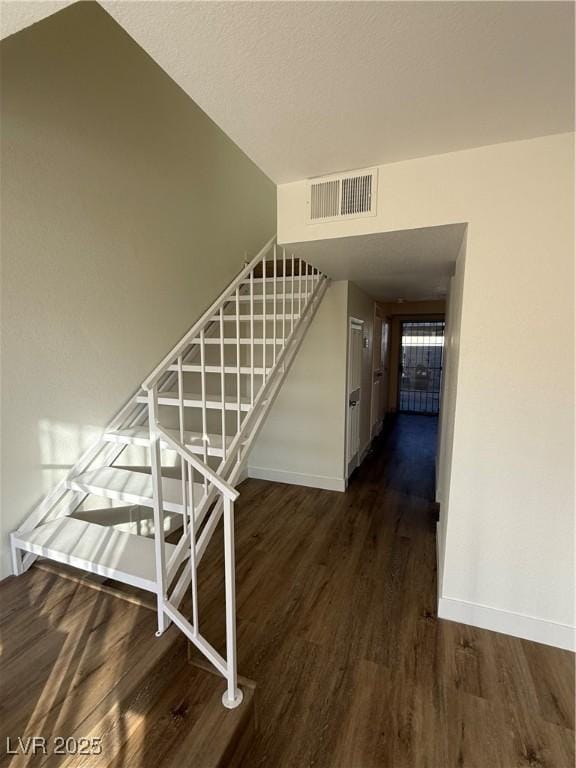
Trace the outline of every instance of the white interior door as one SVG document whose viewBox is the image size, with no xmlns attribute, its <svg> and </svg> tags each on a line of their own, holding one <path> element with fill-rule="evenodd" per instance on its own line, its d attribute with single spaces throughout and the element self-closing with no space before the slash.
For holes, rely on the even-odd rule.
<svg viewBox="0 0 576 768">
<path fill-rule="evenodd" d="M 381 317 L 375 314 L 374 321 L 373 350 L 372 381 L 371 422 L 371 437 L 375 437 L 379 433 L 382 420 L 381 412 L 382 390 L 385 383 L 383 379 L 384 375 L 382 355 L 382 341 L 383 321 Z"/>
<path fill-rule="evenodd" d="M 348 397 L 347 424 L 347 451 L 348 477 L 358 465 L 360 448 L 360 418 L 361 396 L 362 366 L 363 331 L 363 322 L 351 318 L 349 333 L 348 362 L 348 382 L 347 393 Z"/>
</svg>

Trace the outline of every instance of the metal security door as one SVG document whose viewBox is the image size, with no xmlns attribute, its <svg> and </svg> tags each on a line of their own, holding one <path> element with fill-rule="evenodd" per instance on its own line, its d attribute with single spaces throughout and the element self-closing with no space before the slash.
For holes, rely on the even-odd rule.
<svg viewBox="0 0 576 768">
<path fill-rule="evenodd" d="M 444 321 L 406 321 L 402 323 L 399 410 L 403 412 L 437 415 L 439 411 L 444 340 Z"/>
</svg>

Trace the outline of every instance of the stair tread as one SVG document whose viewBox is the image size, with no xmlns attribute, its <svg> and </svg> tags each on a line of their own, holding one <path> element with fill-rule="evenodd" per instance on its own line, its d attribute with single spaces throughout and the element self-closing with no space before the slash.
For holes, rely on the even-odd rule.
<svg viewBox="0 0 576 768">
<path fill-rule="evenodd" d="M 202 366 L 198 364 L 184 363 L 182 365 L 182 371 L 185 373 L 200 373 L 202 370 Z M 222 370 L 222 366 L 218 365 L 205 365 L 204 369 L 206 373 L 215 373 L 219 374 Z M 238 367 L 234 365 L 225 365 L 224 370 L 224 374 L 237 374 L 238 370 Z M 240 373 L 243 375 L 252 373 L 249 366 L 243 365 L 245 366 L 240 366 Z M 264 371 L 263 367 L 254 366 L 254 375 L 262 375 Z M 179 371 L 178 364 L 174 364 L 168 367 L 168 370 L 173 371 Z M 268 374 L 272 371 L 272 367 L 268 367 L 265 372 Z"/>
<path fill-rule="evenodd" d="M 68 517 L 64 517 L 49 522 L 31 530 L 12 534 L 15 544 L 20 548 L 65 564 L 155 592 L 155 567 L 154 540 L 117 530 L 113 528 L 83 521 Z M 166 543 L 166 555 L 168 559 L 176 546 Z"/>
<path fill-rule="evenodd" d="M 82 491 L 95 495 L 150 507 L 153 507 L 153 487 L 151 474 L 114 467 L 100 467 L 83 473 L 70 479 L 67 484 L 70 489 Z M 163 477 L 162 483 L 163 506 L 165 511 L 183 514 L 181 499 L 182 488 L 180 479 Z M 194 494 L 195 504 L 198 505 L 204 494 L 204 486 L 200 483 L 194 483 Z"/>
<path fill-rule="evenodd" d="M 111 442 L 127 443 L 145 446 L 149 446 L 149 428 L 146 426 L 141 426 L 108 431 L 104 435 L 104 440 Z M 203 453 L 203 437 L 202 432 L 184 431 L 184 444 L 190 449 L 200 448 L 200 453 Z M 210 448 L 218 451 L 217 455 L 221 455 L 223 442 L 221 434 L 206 434 L 208 444 Z M 168 429 L 167 432 L 177 440 L 181 439 L 178 430 Z M 227 447 L 232 441 L 232 437 L 226 436 L 226 443 Z"/>
<path fill-rule="evenodd" d="M 232 314 L 223 315 L 223 321 L 229 322 L 236 321 L 237 318 L 242 322 L 248 322 L 252 317 L 254 321 L 263 321 L 264 315 L 262 314 L 257 314 L 251 315 L 247 313 L 238 315 Z M 266 319 L 267 320 L 273 321 L 276 316 L 276 321 L 285 319 L 289 320 L 291 319 L 299 319 L 299 314 L 296 313 L 292 314 L 284 314 L 280 313 L 275 315 L 269 313 L 265 315 Z M 212 319 L 216 322 L 219 321 L 219 315 L 215 315 Z"/>
<path fill-rule="evenodd" d="M 301 276 L 297 274 L 293 277 L 290 275 L 286 275 L 286 283 L 289 284 L 293 279 L 297 284 L 301 278 L 303 286 L 306 280 L 306 274 L 303 272 Z M 265 278 L 265 281 L 268 284 L 276 282 L 278 284 L 283 284 L 284 277 L 278 274 L 276 277 L 270 276 Z M 264 281 L 263 277 L 254 277 L 252 282 L 256 285 L 261 285 Z M 312 284 L 314 276 L 317 281 L 320 277 L 319 275 L 313 276 L 309 272 L 308 277 L 309 285 Z M 251 281 L 249 278 L 243 279 L 242 285 L 250 285 Z"/>
<path fill-rule="evenodd" d="M 276 300 L 281 301 L 285 298 L 288 307 L 293 297 L 295 301 L 306 298 L 306 294 L 300 292 L 292 294 L 293 293 L 280 293 L 276 292 Z M 251 298 L 249 294 L 241 294 L 239 297 L 239 301 L 243 303 L 250 302 Z M 264 298 L 264 293 L 255 293 L 252 298 L 256 302 L 262 302 Z M 267 292 L 265 297 L 267 302 L 272 302 L 274 298 L 273 292 Z M 235 302 L 235 296 L 228 300 L 233 303 Z"/>
<path fill-rule="evenodd" d="M 161 405 L 178 405 L 178 392 L 169 392 L 158 392 L 158 403 Z M 202 407 L 202 397 L 200 393 L 194 393 L 184 392 L 183 397 L 185 407 Z M 222 409 L 222 397 L 218 395 L 209 395 L 206 399 L 206 408 L 211 409 Z M 224 399 L 226 410 L 235 410 L 237 407 L 237 400 L 236 395 L 229 394 Z M 244 395 L 240 397 L 241 410 L 246 411 L 250 410 L 251 406 L 249 397 Z M 143 393 L 137 396 L 138 403 L 148 403 L 148 398 L 147 394 Z"/>
<path fill-rule="evenodd" d="M 205 345 L 220 345 L 220 338 L 209 337 L 205 337 L 204 341 Z M 236 345 L 238 339 L 234 338 L 224 338 L 223 343 L 230 345 Z M 240 345 L 247 345 L 251 344 L 251 339 L 247 337 L 243 337 L 239 339 Z M 254 338 L 254 346 L 262 346 L 264 342 L 262 337 Z M 190 340 L 189 344 L 200 344 L 202 340 L 198 337 Z M 281 336 L 277 334 L 276 345 L 282 345 L 284 341 Z M 273 345 L 275 341 L 271 338 L 266 338 L 265 343 L 269 345 Z"/>
</svg>

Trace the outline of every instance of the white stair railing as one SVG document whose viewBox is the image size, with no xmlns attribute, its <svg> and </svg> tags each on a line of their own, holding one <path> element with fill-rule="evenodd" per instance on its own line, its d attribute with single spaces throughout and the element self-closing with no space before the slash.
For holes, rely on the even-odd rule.
<svg viewBox="0 0 576 768">
<path fill-rule="evenodd" d="M 10 537 L 15 575 L 25 571 L 39 554 L 148 589 L 157 595 L 158 635 L 173 622 L 228 681 L 222 703 L 235 708 L 243 698 L 237 684 L 234 537 L 234 503 L 247 455 L 292 363 L 326 289 L 329 280 L 317 270 L 279 248 L 272 238 L 155 368 L 106 429 L 100 440 L 88 449 L 72 469 Z M 123 499 L 123 489 L 95 487 L 96 481 L 82 478 L 101 467 L 111 467 L 129 443 L 150 446 L 151 490 L 129 491 L 154 512 L 154 576 L 132 571 L 133 562 L 101 564 L 91 553 L 76 556 L 66 535 L 61 550 L 36 535 L 42 527 L 58 532 L 53 525 L 76 511 L 89 493 Z M 222 517 L 224 532 L 226 659 L 201 635 L 198 604 L 198 566 Z M 167 543 L 165 533 L 165 508 L 181 512 L 183 526 L 176 542 Z M 166 449 L 176 453 L 181 478 L 165 486 L 161 456 Z M 186 619 L 181 603 L 190 588 L 192 617 Z M 185 380 L 196 380 L 198 392 L 186 392 Z M 153 542 L 147 542 L 145 549 L 150 552 Z"/>
<path fill-rule="evenodd" d="M 227 689 L 223 697 L 224 706 L 235 707 L 240 703 L 242 695 L 237 685 L 236 673 L 234 537 L 234 502 L 239 494 L 234 487 L 240 476 L 244 461 L 303 338 L 326 287 L 327 279 L 317 270 L 298 259 L 287 260 L 284 248 L 280 258 L 274 239 L 268 243 L 166 356 L 143 383 L 149 408 L 151 456 L 155 499 L 156 563 L 158 586 L 158 635 L 173 621 L 227 679 Z M 197 585 L 198 566 L 222 516 L 224 520 L 224 551 L 226 606 L 226 660 L 200 634 Z M 161 441 L 178 453 L 182 475 L 182 505 L 185 510 L 182 536 L 167 560 L 165 553 L 160 454 Z M 188 451 L 186 443 L 186 408 L 198 410 L 203 448 L 200 459 Z M 221 459 L 216 468 L 210 469 L 208 423 L 209 411 L 219 411 Z M 169 431 L 160 424 L 159 409 L 163 404 L 176 406 L 177 428 Z M 158 384 L 169 372 L 177 373 L 177 389 L 167 400 L 158 390 Z M 199 396 L 185 393 L 184 374 L 199 375 Z M 180 605 L 189 588 L 191 588 L 192 622 L 182 614 Z M 218 351 L 217 365 L 206 363 L 207 349 L 215 346 Z M 217 374 L 219 392 L 210 394 L 207 378 Z M 200 363 L 184 364 L 183 358 L 190 355 L 191 347 L 197 351 L 191 356 Z M 217 337 L 208 337 L 209 328 L 217 328 Z M 227 360 L 227 350 L 233 352 L 233 362 Z M 199 486 L 202 490 L 196 500 L 194 489 Z"/>
</svg>

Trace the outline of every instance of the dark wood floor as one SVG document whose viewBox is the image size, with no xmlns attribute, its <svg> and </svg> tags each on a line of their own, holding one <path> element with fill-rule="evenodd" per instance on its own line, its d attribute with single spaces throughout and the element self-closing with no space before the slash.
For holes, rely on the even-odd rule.
<svg viewBox="0 0 576 768">
<path fill-rule="evenodd" d="M 225 685 L 221 677 L 189 663 L 187 641 L 173 626 L 159 639 L 155 639 L 156 612 L 35 566 L 18 579 L 7 579 L 0 584 L 0 632 L 2 651 L 0 662 L 0 766 L 46 768 L 180 768 L 187 765 L 206 768 L 230 765 L 230 755 L 235 755 L 245 732 L 253 732 L 253 685 L 244 685 L 245 697 L 241 707 L 232 711 L 224 709 L 220 701 Z M 45 747 L 30 741 L 34 736 L 46 739 Z"/>
<path fill-rule="evenodd" d="M 237 508 L 238 638 L 240 673 L 255 680 L 258 729 L 242 768 L 322 767 L 331 768 L 573 768 L 574 666 L 571 653 L 436 619 L 435 513 L 433 504 L 435 421 L 429 417 L 402 417 L 360 469 L 345 494 L 250 480 L 243 484 Z M 5 747 L 4 735 L 106 736 L 110 761 L 69 759 L 70 767 L 112 765 L 116 768 L 205 767 L 206 734 L 194 727 L 204 699 L 221 695 L 222 681 L 208 682 L 185 664 L 185 644 L 173 627 L 159 640 L 154 639 L 155 617 L 151 611 L 33 568 L 23 577 L 0 584 L 0 630 L 3 636 L 0 669 L 0 759 Z M 221 540 L 216 535 L 201 566 L 201 629 L 218 647 L 223 648 L 223 593 L 221 577 Z M 236 716 L 219 708 L 219 728 Z M 13 759 L 10 768 L 29 763 Z"/>
<path fill-rule="evenodd" d="M 378 768 L 571 768 L 574 764 L 574 663 L 572 654 L 541 645 L 436 619 L 435 511 L 433 502 L 436 420 L 430 417 L 402 416 L 357 473 L 345 494 L 251 480 L 242 485 L 237 517 L 239 650 L 239 670 L 257 682 L 258 734 L 243 764 L 244 768 L 295 766 Z M 221 585 L 214 578 L 214 562 L 220 555 L 214 550 L 203 564 L 203 606 L 207 633 L 220 643 L 223 629 L 219 618 Z"/>
</svg>

